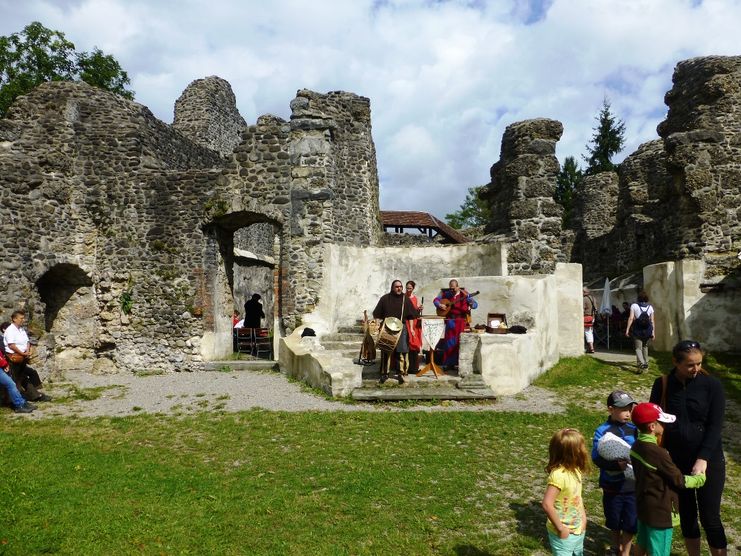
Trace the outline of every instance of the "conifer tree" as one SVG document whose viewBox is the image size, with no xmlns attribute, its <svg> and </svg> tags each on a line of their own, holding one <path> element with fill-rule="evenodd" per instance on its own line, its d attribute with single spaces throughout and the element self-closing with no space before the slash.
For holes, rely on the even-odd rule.
<svg viewBox="0 0 741 556">
<path fill-rule="evenodd" d="M 605 96 L 601 111 L 596 118 L 598 123 L 591 140 L 586 146 L 589 156 L 583 157 L 587 165 L 585 175 L 591 175 L 601 172 L 614 170 L 616 166 L 611 161 L 612 156 L 621 151 L 625 141 L 625 124 L 612 114 L 610 103 Z"/>
<path fill-rule="evenodd" d="M 564 227 L 568 227 L 570 222 L 572 213 L 574 196 L 581 183 L 583 176 L 583 171 L 579 168 L 578 164 L 573 156 L 569 156 L 565 158 L 563 166 L 557 177 L 556 189 L 554 195 L 554 200 L 564 208 L 562 221 Z"/>
</svg>

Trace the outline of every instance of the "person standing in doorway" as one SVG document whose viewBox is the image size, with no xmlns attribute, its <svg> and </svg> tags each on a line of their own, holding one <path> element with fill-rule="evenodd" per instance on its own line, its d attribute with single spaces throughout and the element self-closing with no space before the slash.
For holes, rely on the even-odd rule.
<svg viewBox="0 0 741 556">
<path fill-rule="evenodd" d="M 631 305 L 630 311 L 626 328 L 625 335 L 634 339 L 634 344 L 637 360 L 637 368 L 639 374 L 648 368 L 648 342 L 655 338 L 655 330 L 654 309 L 649 303 L 649 298 L 645 291 L 640 291 L 637 302 Z"/>
<path fill-rule="evenodd" d="M 249 301 L 247 301 L 244 306 L 245 312 L 243 322 L 243 326 L 246 328 L 261 328 L 261 319 L 265 318 L 265 315 L 263 311 L 260 294 L 254 293 Z"/>
</svg>

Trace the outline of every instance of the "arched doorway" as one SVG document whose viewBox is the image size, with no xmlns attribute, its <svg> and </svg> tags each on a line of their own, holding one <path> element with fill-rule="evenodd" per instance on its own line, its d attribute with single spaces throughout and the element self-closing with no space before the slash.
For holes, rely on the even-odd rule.
<svg viewBox="0 0 741 556">
<path fill-rule="evenodd" d="M 39 278 L 36 283 L 40 298 L 44 305 L 44 327 L 46 333 L 52 335 L 53 340 L 50 345 L 54 352 L 55 367 L 58 372 L 71 369 L 91 371 L 96 358 L 95 349 L 98 337 L 99 321 L 99 310 L 91 277 L 78 266 L 68 263 L 61 263 L 52 267 Z"/>
</svg>

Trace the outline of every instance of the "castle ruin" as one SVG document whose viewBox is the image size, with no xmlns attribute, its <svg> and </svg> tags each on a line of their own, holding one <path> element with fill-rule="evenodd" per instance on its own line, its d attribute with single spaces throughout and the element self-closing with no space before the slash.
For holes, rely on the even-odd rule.
<svg viewBox="0 0 741 556">
<path fill-rule="evenodd" d="M 78 368 L 104 372 L 127 369 L 199 369 L 203 361 L 226 356 L 232 350 L 230 313 L 244 303 L 248 290 L 262 292 L 270 324 L 289 331 L 315 306 L 326 244 L 377 245 L 381 236 L 375 151 L 372 139 L 369 100 L 352 94 L 299 91 L 292 103 L 291 121 L 265 115 L 248 127 L 237 112 L 230 85 L 217 77 L 191 83 L 176 104 L 175 122 L 171 127 L 157 120 L 147 108 L 83 83 L 49 82 L 17 100 L 0 124 L 0 175 L 3 182 L 0 213 L 7 224 L 1 306 L 6 315 L 19 306 L 26 308 L 34 335 L 40 338 L 39 357 L 59 370 Z"/>
<path fill-rule="evenodd" d="M 146 107 L 83 83 L 49 82 L 17 100 L 0 123 L 0 214 L 6 225 L 0 305 L 5 316 L 18 306 L 27 309 L 32 334 L 39 339 L 38 358 L 47 371 L 195 370 L 232 352 L 230 314 L 253 292 L 261 292 L 269 325 L 279 337 L 312 320 L 330 328 L 360 315 L 338 316 L 338 288 L 346 287 L 337 271 L 362 259 L 364 249 L 384 248 L 369 100 L 349 93 L 298 91 L 289 121 L 265 114 L 249 126 L 239 114 L 230 85 L 218 77 L 195 80 L 176 102 L 173 125 L 159 122 Z M 559 121 L 539 119 L 509 125 L 486 194 L 495 212 L 483 241 L 456 249 L 437 246 L 444 259 L 464 277 L 558 274 L 558 263 L 581 262 L 587 279 L 655 265 L 655 296 L 681 299 L 659 316 L 667 320 L 668 339 L 703 328 L 712 312 L 725 315 L 738 302 L 741 184 L 741 57 L 707 57 L 680 62 L 675 71 L 673 89 L 665 96 L 670 111 L 658 131 L 661 138 L 643 145 L 620 165 L 618 172 L 592 176 L 586 182 L 572 230 L 561 229 L 561 209 L 552 199 L 559 166 L 554 152 L 563 129 Z M 738 349 L 741 331 L 737 320 L 721 332 L 714 320 L 710 328 L 725 349 Z M 394 260 L 418 248 L 410 244 L 374 254 L 395 272 Z M 415 269 L 424 274 L 422 261 L 433 257 L 419 251 Z M 358 284 L 368 277 L 367 268 L 353 269 Z M 696 290 L 682 289 L 689 280 L 697 283 Z"/>
<path fill-rule="evenodd" d="M 510 273 L 551 272 L 557 261 L 582 263 L 585 281 L 643 271 L 645 283 L 662 323 L 658 348 L 668 350 L 678 337 L 694 337 L 720 350 L 741 350 L 741 322 L 734 315 L 741 299 L 741 122 L 741 57 L 712 56 L 681 61 L 673 74 L 673 87 L 664 97 L 669 112 L 657 130 L 660 138 L 643 144 L 619 165 L 617 171 L 587 176 L 577 196 L 572 229 L 561 229 L 561 209 L 553 202 L 558 164 L 553 153 L 562 131 L 560 122 L 541 118 L 509 125 L 503 137 L 500 160 L 491 167 L 491 180 L 484 194 L 494 213 L 484 240 L 508 241 Z"/>
</svg>

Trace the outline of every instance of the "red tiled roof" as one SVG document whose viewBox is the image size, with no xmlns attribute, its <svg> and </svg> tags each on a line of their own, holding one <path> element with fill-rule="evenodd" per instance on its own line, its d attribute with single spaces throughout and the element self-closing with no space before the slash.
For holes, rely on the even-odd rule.
<svg viewBox="0 0 741 556">
<path fill-rule="evenodd" d="M 451 243 L 464 243 L 472 241 L 456 230 L 429 213 L 413 211 L 381 211 L 381 217 L 384 229 L 389 227 L 410 228 L 431 228 L 450 240 Z"/>
</svg>

